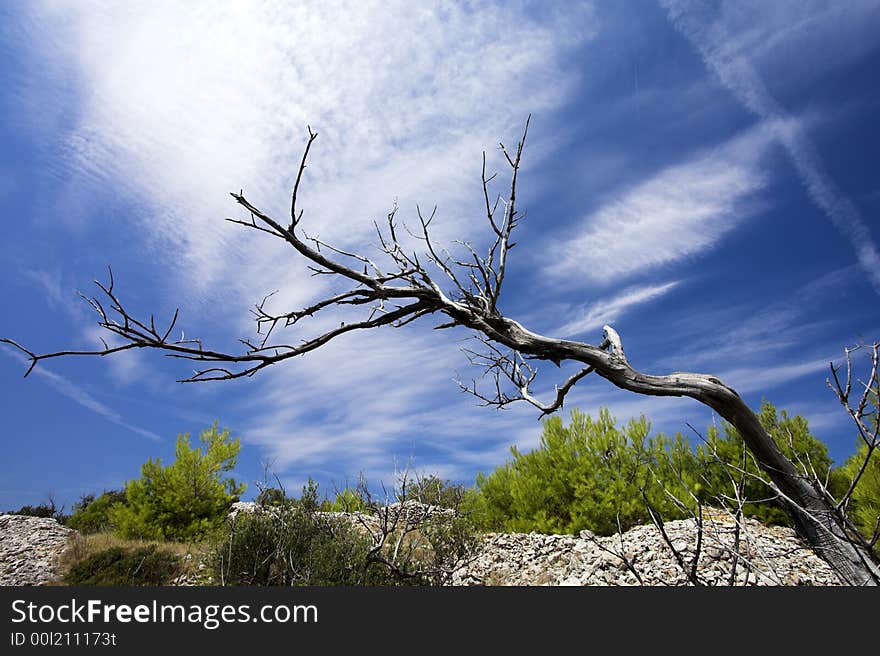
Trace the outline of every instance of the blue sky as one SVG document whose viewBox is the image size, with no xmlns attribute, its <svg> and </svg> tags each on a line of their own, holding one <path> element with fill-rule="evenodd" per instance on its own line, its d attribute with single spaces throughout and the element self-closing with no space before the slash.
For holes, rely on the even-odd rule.
<svg viewBox="0 0 880 656">
<path fill-rule="evenodd" d="M 222 220 L 238 213 L 227 192 L 241 189 L 260 206 L 283 217 L 309 123 L 318 133 L 300 194 L 307 231 L 346 248 L 371 251 L 373 223 L 397 201 L 402 221 L 415 219 L 415 205 L 438 205 L 436 239 L 489 239 L 481 214 L 480 161 L 485 148 L 491 169 L 504 173 L 497 142 L 515 143 L 529 112 L 532 120 L 519 186 L 520 208 L 527 210 L 500 307 L 533 331 L 598 343 L 604 322 L 618 328 L 634 366 L 653 373 L 690 370 L 716 373 L 756 407 L 763 398 L 806 417 L 838 461 L 852 451 L 854 436 L 826 383 L 828 361 L 861 339 L 880 339 L 879 129 L 880 2 L 636 0 L 622 3 L 169 3 L 52 2 L 4 3 L 0 11 L 0 195 L 4 218 L 0 333 L 39 351 L 98 346 L 95 319 L 76 295 L 112 265 L 118 289 L 133 310 L 167 317 L 179 305 L 184 332 L 226 349 L 255 332 L 248 308 L 275 288 L 274 308 L 296 309 L 329 292 L 333 282 L 308 276 L 304 263 L 281 245 Z M 482 409 L 451 380 L 474 375 L 460 351 L 466 332 L 431 331 L 431 319 L 403 328 L 349 336 L 305 358 L 270 368 L 250 380 L 194 385 L 176 384 L 189 370 L 150 352 L 45 362 L 25 381 L 18 353 L 0 349 L 4 445 L 0 468 L 0 509 L 38 502 L 49 493 L 68 505 L 82 493 L 122 486 L 150 456 L 170 459 L 178 432 L 198 433 L 216 419 L 243 439 L 238 476 L 253 486 L 267 461 L 292 490 L 312 475 L 327 490 L 359 475 L 388 482 L 405 465 L 467 483 L 506 460 L 510 444 L 529 449 L 541 433 L 534 408 Z M 565 409 L 609 407 L 620 420 L 645 412 L 659 431 L 674 432 L 709 424 L 712 416 L 694 401 L 638 397 L 587 377 L 570 394 Z M 534 392 L 547 394 L 567 373 L 547 368 Z M 298 330 L 314 335 L 339 317 L 326 317 Z"/>
</svg>

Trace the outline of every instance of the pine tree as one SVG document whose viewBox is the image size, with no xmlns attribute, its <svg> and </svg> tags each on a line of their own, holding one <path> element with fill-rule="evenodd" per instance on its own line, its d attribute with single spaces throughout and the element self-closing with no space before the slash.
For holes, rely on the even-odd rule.
<svg viewBox="0 0 880 656">
<path fill-rule="evenodd" d="M 189 433 L 181 434 L 177 437 L 174 462 L 166 467 L 162 465 L 161 459 L 149 460 L 141 467 L 141 477 L 127 482 L 125 489 L 126 503 L 113 505 L 109 518 L 123 537 L 180 540 L 199 539 L 218 527 L 228 511 L 230 504 L 239 499 L 246 486 L 224 475 L 235 467 L 240 449 L 240 439 L 230 439 L 229 430 L 218 431 L 216 420 L 213 426 L 200 434 L 201 446 L 191 447 Z"/>
</svg>

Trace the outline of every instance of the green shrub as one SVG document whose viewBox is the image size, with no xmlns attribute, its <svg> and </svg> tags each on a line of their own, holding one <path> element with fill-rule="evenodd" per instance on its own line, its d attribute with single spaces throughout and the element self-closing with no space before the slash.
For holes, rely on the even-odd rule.
<svg viewBox="0 0 880 656">
<path fill-rule="evenodd" d="M 96 498 L 92 495 L 84 495 L 74 507 L 74 512 L 68 520 L 66 525 L 84 534 L 89 534 L 107 530 L 113 528 L 110 519 L 110 510 L 116 504 L 124 504 L 126 500 L 124 490 L 111 490 L 104 492 Z"/>
<path fill-rule="evenodd" d="M 228 429 L 218 433 L 217 422 L 200 434 L 201 447 L 191 447 L 189 434 L 179 434 L 176 445 L 176 459 L 171 465 L 163 466 L 160 459 L 150 460 L 142 466 L 142 477 L 127 483 L 125 489 L 126 504 L 114 503 L 109 510 L 109 519 L 121 536 L 128 538 L 162 539 L 183 541 L 203 538 L 221 526 L 231 504 L 239 499 L 246 486 L 223 476 L 234 468 L 240 448 L 240 439 L 230 440 Z"/>
<path fill-rule="evenodd" d="M 444 585 L 454 568 L 475 556 L 478 552 L 482 543 L 479 524 L 476 515 L 468 512 L 462 504 L 457 504 L 455 515 L 441 514 L 431 515 L 418 529 L 419 537 L 425 541 L 426 548 L 416 552 L 416 562 L 412 563 L 412 570 L 422 572 L 417 578 L 418 583 L 434 585 Z"/>
<path fill-rule="evenodd" d="M 347 487 L 336 493 L 335 498 L 322 504 L 322 509 L 333 512 L 344 512 L 349 513 L 366 511 L 368 506 L 359 490 L 355 488 Z"/>
<path fill-rule="evenodd" d="M 458 484 L 454 484 L 435 475 L 431 474 L 424 476 L 419 476 L 407 481 L 405 485 L 398 496 L 398 500 L 402 502 L 413 500 L 423 504 L 437 506 L 443 508 L 458 508 L 462 503 L 465 493 L 465 486 Z"/>
<path fill-rule="evenodd" d="M 486 476 L 478 474 L 476 494 L 465 500 L 486 529 L 570 534 L 586 528 L 598 534 L 609 534 L 650 520 L 649 505 L 665 520 L 686 517 L 698 503 L 734 508 L 734 485 L 740 484 L 745 514 L 769 523 L 789 524 L 789 518 L 776 502 L 772 490 L 758 479 L 764 477 L 734 427 L 724 424 L 721 430 L 710 426 L 704 442 L 695 451 L 680 433 L 671 438 L 661 434 L 649 436 L 650 425 L 644 416 L 632 420 L 621 430 L 606 408 L 601 410 L 597 420 L 573 410 L 568 428 L 556 417 L 545 420 L 539 448 L 524 454 L 512 448 L 513 459 Z M 782 452 L 808 475 L 814 471 L 823 478 L 832 466 L 825 444 L 810 434 L 806 418 L 779 413 L 771 403 L 764 402 L 758 415 L 762 425 L 774 439 Z"/>
<path fill-rule="evenodd" d="M 122 586 L 155 586 L 169 584 L 182 570 L 178 556 L 170 551 L 159 549 L 154 545 L 136 548 L 112 547 L 94 554 L 73 566 L 64 577 L 64 582 L 69 585 Z"/>
<path fill-rule="evenodd" d="M 350 512 L 357 510 L 369 514 L 378 509 L 363 482 L 355 488 L 348 487 L 337 495 L 333 502 L 319 500 L 317 484 L 310 478 L 299 499 L 283 497 L 277 505 L 266 507 L 255 513 L 240 513 L 230 522 L 214 545 L 208 560 L 214 581 L 227 585 L 436 585 L 443 583 L 458 563 L 476 552 L 480 539 L 473 521 L 466 514 L 431 512 L 422 523 L 390 522 L 383 528 L 378 516 L 366 527 L 354 519 L 330 514 L 327 510 Z"/>
<path fill-rule="evenodd" d="M 253 513 L 241 513 L 231 522 L 209 558 L 214 580 L 222 585 L 288 586 L 293 585 L 357 585 L 366 569 L 368 583 L 385 582 L 377 565 L 368 568 L 369 539 L 359 533 L 345 518 L 334 518 L 303 510 L 298 507 L 285 507 L 273 512 Z"/>
<path fill-rule="evenodd" d="M 768 476 L 758 468 L 754 458 L 746 448 L 742 438 L 732 426 L 725 423 L 720 431 L 714 426 L 707 430 L 705 443 L 697 446 L 697 456 L 700 475 L 700 498 L 706 502 L 718 505 L 730 505 L 731 501 L 722 497 L 734 497 L 734 484 L 742 485 L 742 494 L 747 503 L 743 507 L 744 514 L 770 524 L 790 525 L 790 518 L 774 499 L 775 493 L 760 480 Z M 764 401 L 758 414 L 759 422 L 774 440 L 782 453 L 793 462 L 800 472 L 809 477 L 815 475 L 824 481 L 833 466 L 826 445 L 810 433 L 807 420 L 801 416 L 790 417 L 784 409 L 779 414 L 773 404 Z"/>
<path fill-rule="evenodd" d="M 262 489 L 255 500 L 256 504 L 262 507 L 278 506 L 283 505 L 286 499 L 286 495 L 282 489 L 273 487 L 268 487 L 263 489 Z"/>
<path fill-rule="evenodd" d="M 69 515 L 64 514 L 64 506 L 58 509 L 51 494 L 47 501 L 36 505 L 25 505 L 17 510 L 9 511 L 8 514 L 46 518 L 55 518 L 60 524 L 65 524 L 69 518 Z"/>
<path fill-rule="evenodd" d="M 621 431 L 607 409 L 601 409 L 597 421 L 577 410 L 572 411 L 570 424 L 567 428 L 557 416 L 544 420 L 539 448 L 523 454 L 514 447 L 510 450 L 514 458 L 487 476 L 479 473 L 477 480 L 478 497 L 465 500 L 485 527 L 494 530 L 553 533 L 575 533 L 586 528 L 600 534 L 610 534 L 650 520 L 646 500 L 666 519 L 681 517 L 685 513 L 671 499 L 667 491 L 685 502 L 689 501 L 687 490 L 696 480 L 695 460 L 688 444 L 681 436 L 671 439 L 661 434 L 649 437 L 650 425 L 644 416 L 632 420 Z"/>
<path fill-rule="evenodd" d="M 328 515 L 320 510 L 328 504 L 319 500 L 318 484 L 309 477 L 298 500 L 283 493 L 272 496 L 275 503 L 256 513 L 239 512 L 234 521 L 227 522 L 208 559 L 214 580 L 223 585 L 289 586 L 294 585 L 355 585 L 359 583 L 385 583 L 391 581 L 386 572 L 370 561 L 370 538 L 347 519 Z"/>
<path fill-rule="evenodd" d="M 216 540 L 207 560 L 214 580 L 222 585 L 288 586 L 293 585 L 354 585 L 365 576 L 369 551 L 369 538 L 361 533 L 346 519 L 327 515 L 319 510 L 323 504 L 319 500 L 317 483 L 310 477 L 299 499 L 288 497 L 283 490 L 275 488 L 258 500 L 259 510 L 253 513 L 240 512 L 233 521 L 228 521 Z"/>
<path fill-rule="evenodd" d="M 852 493 L 847 510 L 849 518 L 867 540 L 871 541 L 880 530 L 880 452 L 874 449 Z M 867 444 L 860 442 L 859 448 L 842 466 L 833 472 L 831 484 L 832 491 L 839 500 L 845 495 L 863 465 L 868 454 Z M 874 544 L 875 551 L 880 555 L 880 540 Z"/>
</svg>

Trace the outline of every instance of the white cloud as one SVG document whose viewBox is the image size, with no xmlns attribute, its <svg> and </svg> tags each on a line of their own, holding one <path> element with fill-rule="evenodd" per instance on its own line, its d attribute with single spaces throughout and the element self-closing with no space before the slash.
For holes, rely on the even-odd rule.
<svg viewBox="0 0 880 656">
<path fill-rule="evenodd" d="M 500 439 L 504 450 L 525 426 L 532 431 L 539 431 L 534 412 L 524 406 L 501 413 L 477 406 L 475 399 L 458 393 L 453 379 L 455 363 L 463 361 L 457 340 L 462 335 L 444 335 L 414 326 L 410 329 L 374 331 L 334 342 L 302 359 L 265 371 L 259 388 L 248 401 L 241 431 L 247 442 L 260 445 L 281 470 L 313 473 L 324 469 L 355 476 L 362 470 L 371 478 L 386 476 L 396 460 L 404 465 L 412 454 L 423 449 L 447 449 L 449 466 L 472 461 L 471 455 L 487 451 L 487 440 Z M 482 462 L 483 467 L 498 464 Z M 425 463 L 414 462 L 417 469 Z"/>
<path fill-rule="evenodd" d="M 768 143 L 768 133 L 759 126 L 708 152 L 703 152 L 683 163 L 671 166 L 618 195 L 581 221 L 577 234 L 560 242 L 561 257 L 549 267 L 549 273 L 559 278 L 575 276 L 601 283 L 673 263 L 706 252 L 726 234 L 751 215 L 747 204 L 766 184 L 766 178 L 757 167 Z"/>
<path fill-rule="evenodd" d="M 876 47 L 876 34 L 880 24 L 880 0 L 851 0 L 845 4 L 822 0 L 778 0 L 772 3 L 761 0 L 726 0 L 710 3 L 705 0 L 661 0 L 673 21 L 703 22 L 707 33 L 716 37 L 710 47 L 722 58 L 745 57 L 764 73 L 763 77 L 775 87 L 808 84 L 818 76 L 848 63 Z M 711 26 L 706 19 L 713 14 L 719 19 Z"/>
<path fill-rule="evenodd" d="M 628 311 L 637 306 L 663 296 L 678 285 L 680 281 L 672 281 L 667 283 L 630 287 L 614 297 L 595 302 L 580 311 L 578 317 L 568 322 L 557 331 L 564 337 L 573 337 L 607 324 L 615 322 Z"/>
<path fill-rule="evenodd" d="M 115 424 L 143 437 L 159 442 L 162 438 L 154 432 L 129 423 L 116 411 L 97 400 L 93 396 L 64 377 L 51 371 L 43 365 L 39 365 L 30 373 L 45 382 L 57 392 L 70 399 L 76 403 Z M 13 354 L 4 348 L 0 352 L 20 362 L 23 366 L 27 366 L 26 359 Z"/>
<path fill-rule="evenodd" d="M 859 279 L 859 266 L 854 264 L 827 273 L 787 293 L 778 300 L 770 303 L 751 301 L 732 305 L 729 301 L 715 307 L 700 308 L 700 321 L 696 323 L 691 315 L 669 319 L 668 329 L 676 336 L 672 351 L 653 361 L 656 368 L 704 367 L 725 366 L 731 362 L 780 362 L 795 349 L 802 355 L 804 344 L 813 343 L 839 331 L 839 316 L 830 310 L 832 299 Z"/>
<path fill-rule="evenodd" d="M 164 274 L 156 279 L 160 292 L 182 306 L 182 327 L 194 334 L 193 315 L 203 315 L 204 332 L 227 342 L 254 327 L 244 322 L 247 306 L 277 288 L 272 307 L 300 308 L 327 290 L 330 281 L 312 278 L 284 246 L 221 221 L 236 210 L 227 192 L 243 188 L 253 202 L 283 218 L 308 124 L 319 132 L 301 190 L 305 230 L 342 246 L 361 250 L 373 241 L 371 219 L 382 218 L 397 197 L 402 220 L 412 216 L 416 202 L 440 205 L 437 239 L 473 234 L 472 208 L 480 208 L 479 153 L 502 139 L 515 140 L 528 113 L 552 112 L 568 96 L 574 73 L 566 69 L 565 54 L 589 40 L 597 27 L 589 3 L 567 5 L 565 11 L 534 12 L 522 4 L 423 4 L 375 2 L 317 2 L 228 4 L 148 3 L 132 6 L 109 2 L 39 5 L 28 28 L 53 37 L 29 39 L 44 49 L 46 85 L 74 89 L 78 106 L 60 165 L 78 197 L 111 187 L 139 211 L 113 220 L 129 222 Z M 420 341 L 417 330 L 353 336 L 307 357 L 268 370 L 252 383 L 250 400 L 241 404 L 240 432 L 286 468 L 366 466 L 387 468 L 389 455 L 404 450 L 408 440 L 452 440 L 500 418 L 456 395 L 451 364 L 458 356 L 455 342 Z M 331 318 L 318 317 L 289 334 L 317 333 Z M 442 423 L 431 413 L 454 404 L 453 418 Z M 530 150 L 530 165 L 543 150 L 537 129 Z"/>
<path fill-rule="evenodd" d="M 107 367 L 109 375 L 115 385 L 128 386 L 138 381 L 145 381 L 154 374 L 141 351 L 134 349 L 117 353 L 107 359 Z M 106 346 L 115 347 L 124 344 L 123 339 L 103 329 L 93 323 L 82 330 L 82 339 L 85 349 L 92 350 L 101 350 Z"/>
<path fill-rule="evenodd" d="M 25 269 L 23 272 L 24 277 L 35 283 L 39 288 L 43 297 L 48 305 L 53 309 L 64 308 L 66 305 L 66 295 L 63 289 L 60 272 L 41 269 Z"/>
<path fill-rule="evenodd" d="M 745 394 L 765 390 L 769 390 L 802 377 L 828 369 L 830 358 L 802 362 L 784 363 L 767 366 L 747 366 L 728 370 L 718 375 L 721 380 L 735 389 L 741 394 Z"/>
<path fill-rule="evenodd" d="M 786 150 L 811 199 L 852 246 L 860 263 L 876 291 L 880 294 L 880 252 L 872 238 L 870 229 L 856 206 L 829 176 L 821 159 L 800 122 L 791 117 L 772 95 L 756 66 L 752 52 L 746 45 L 751 40 L 742 38 L 743 12 L 750 18 L 745 25 L 761 25 L 764 45 L 774 36 L 774 47 L 778 49 L 793 35 L 802 37 L 801 31 L 793 30 L 791 15 L 784 22 L 768 21 L 767 3 L 749 5 L 747 10 L 735 3 L 725 3 L 715 20 L 706 19 L 707 7 L 704 3 L 687 0 L 663 0 L 672 23 L 697 49 L 706 65 L 746 108 L 767 123 Z M 825 38 L 813 40 L 829 43 L 830 47 L 822 49 L 822 55 L 831 57 L 840 46 L 833 46 L 834 42 L 848 41 L 874 44 L 874 39 L 849 39 L 850 32 L 858 28 L 859 21 L 854 18 L 861 15 L 868 22 L 879 5 L 875 2 L 864 2 L 856 5 L 827 12 L 818 12 L 817 20 L 807 20 L 796 24 Z M 827 19 L 842 13 L 851 18 L 842 25 Z M 812 53 L 808 49 L 804 51 L 808 58 Z M 774 14 L 772 7 L 769 16 Z"/>
<path fill-rule="evenodd" d="M 463 227 L 454 208 L 472 197 L 478 203 L 479 150 L 519 132 L 526 114 L 552 109 L 565 97 L 570 79 L 559 64 L 567 48 L 588 37 L 593 20 L 587 4 L 540 23 L 516 7 L 442 5 L 421 7 L 381 2 L 228 4 L 212 6 L 149 3 L 133 8 L 106 1 L 62 6 L 50 2 L 40 7 L 46 30 L 60 37 L 48 42 L 51 59 L 67 58 L 78 96 L 78 122 L 68 137 L 66 164 L 76 172 L 76 184 L 109 182 L 147 204 L 143 216 L 121 220 L 137 221 L 149 237 L 175 254 L 165 258 L 190 274 L 198 288 L 231 278 L 253 280 L 252 276 L 227 276 L 226 266 L 244 267 L 254 237 L 220 221 L 235 210 L 227 192 L 243 187 L 253 201 L 283 217 L 308 122 L 320 133 L 302 189 L 307 229 L 351 244 L 372 236 L 370 220 L 388 209 L 397 195 L 407 215 L 417 202 L 441 204 L 450 233 Z"/>
</svg>

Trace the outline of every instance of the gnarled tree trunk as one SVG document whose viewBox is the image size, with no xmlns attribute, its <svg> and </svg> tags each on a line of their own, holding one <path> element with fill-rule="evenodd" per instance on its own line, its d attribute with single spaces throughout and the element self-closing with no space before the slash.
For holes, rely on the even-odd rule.
<svg viewBox="0 0 880 656">
<path fill-rule="evenodd" d="M 880 567 L 870 549 L 860 543 L 859 536 L 847 529 L 846 520 L 831 501 L 806 477 L 799 473 L 794 465 L 779 449 L 774 440 L 761 425 L 758 418 L 737 393 L 717 378 L 709 375 L 679 372 L 662 376 L 644 374 L 633 368 L 623 353 L 618 335 L 607 327 L 617 348 L 610 353 L 600 348 L 577 342 L 549 338 L 528 331 L 515 321 L 502 319 L 491 326 L 491 338 L 518 352 L 553 361 L 572 360 L 579 361 L 619 388 L 646 395 L 690 397 L 711 408 L 736 428 L 763 471 L 768 475 L 783 506 L 801 536 L 834 570 L 845 583 L 851 585 L 880 585 Z"/>
</svg>

